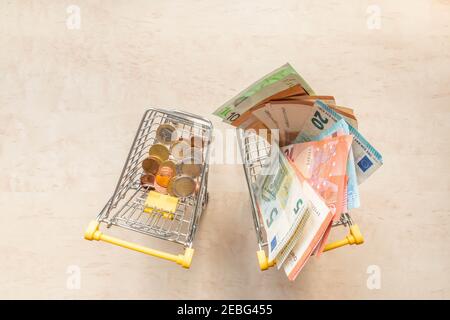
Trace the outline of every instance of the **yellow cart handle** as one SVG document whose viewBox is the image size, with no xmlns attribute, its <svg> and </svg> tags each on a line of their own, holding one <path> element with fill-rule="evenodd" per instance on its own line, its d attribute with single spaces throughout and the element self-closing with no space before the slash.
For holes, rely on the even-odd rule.
<svg viewBox="0 0 450 320">
<path fill-rule="evenodd" d="M 269 262 L 265 252 L 262 248 L 261 250 L 257 251 L 257 256 L 261 272 L 262 271 L 266 270 L 269 268 L 275 265 L 275 261 Z"/>
<path fill-rule="evenodd" d="M 156 250 L 142 246 L 138 244 L 126 241 L 110 236 L 106 235 L 99 230 L 99 221 L 91 221 L 84 235 L 84 239 L 92 241 L 93 240 L 102 241 L 119 246 L 132 250 L 156 257 L 175 262 L 185 268 L 189 268 L 191 264 L 192 258 L 194 253 L 194 249 L 190 248 L 185 248 L 184 254 L 176 255 Z"/>
<path fill-rule="evenodd" d="M 348 235 L 343 239 L 335 242 L 330 243 L 326 245 L 323 251 L 329 251 L 346 245 L 350 245 L 354 244 L 359 245 L 365 242 L 360 230 L 357 224 L 350 226 L 350 231 Z"/>
</svg>

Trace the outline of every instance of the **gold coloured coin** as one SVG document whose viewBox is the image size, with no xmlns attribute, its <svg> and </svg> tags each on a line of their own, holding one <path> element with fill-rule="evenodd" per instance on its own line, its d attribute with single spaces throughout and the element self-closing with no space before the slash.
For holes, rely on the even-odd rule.
<svg viewBox="0 0 450 320">
<path fill-rule="evenodd" d="M 149 157 L 142 161 L 142 167 L 147 174 L 151 174 L 155 175 L 158 171 L 161 161 L 158 157 L 152 156 Z"/>
<path fill-rule="evenodd" d="M 149 150 L 149 155 L 152 156 L 158 157 L 161 161 L 161 162 L 166 160 L 168 159 L 170 154 L 169 150 L 165 145 L 157 143 L 157 144 L 152 145 Z"/>
<path fill-rule="evenodd" d="M 162 124 L 157 128 L 156 135 L 156 139 L 161 143 L 165 144 L 169 144 L 174 141 L 177 140 L 177 133 L 176 129 L 173 125 L 169 124 Z"/>
<path fill-rule="evenodd" d="M 176 175 L 176 171 L 177 171 L 176 167 L 176 163 L 172 160 L 166 160 L 162 162 L 160 166 L 161 168 L 166 167 L 168 167 L 172 169 L 173 175 Z"/>
<path fill-rule="evenodd" d="M 193 194 L 196 188 L 196 184 L 195 180 L 191 177 L 183 175 L 179 176 L 176 176 L 171 182 L 171 189 L 174 195 L 178 197 L 185 197 L 189 196 Z"/>
<path fill-rule="evenodd" d="M 197 157 L 187 157 L 180 162 L 179 169 L 180 173 L 184 174 L 191 177 L 197 177 L 201 174 L 202 166 L 202 160 Z"/>
</svg>

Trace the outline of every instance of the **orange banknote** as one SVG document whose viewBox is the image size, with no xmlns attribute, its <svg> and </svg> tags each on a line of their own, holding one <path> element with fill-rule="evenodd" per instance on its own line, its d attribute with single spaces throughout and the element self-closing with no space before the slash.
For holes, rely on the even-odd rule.
<svg viewBox="0 0 450 320">
<path fill-rule="evenodd" d="M 289 145 L 282 148 L 281 149 L 292 163 L 296 172 L 306 179 L 309 183 L 325 201 L 333 214 L 333 220 L 339 219 L 343 209 L 346 175 L 347 160 L 352 141 L 352 135 L 340 135 L 342 136 L 332 137 L 318 141 L 314 141 Z"/>
<path fill-rule="evenodd" d="M 340 135 L 340 136 L 329 138 L 323 140 L 294 144 L 282 148 L 282 150 L 292 163 L 296 172 L 307 180 L 310 184 L 323 199 L 330 209 L 333 215 L 333 222 L 339 219 L 345 208 L 347 175 L 346 177 L 347 160 L 352 142 L 352 135 Z M 319 256 L 323 250 L 331 230 L 331 222 L 315 252 Z"/>
</svg>

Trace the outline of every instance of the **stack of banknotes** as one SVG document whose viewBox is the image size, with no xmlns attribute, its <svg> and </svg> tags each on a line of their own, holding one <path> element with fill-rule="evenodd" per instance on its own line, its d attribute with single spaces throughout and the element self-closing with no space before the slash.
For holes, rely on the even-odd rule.
<svg viewBox="0 0 450 320">
<path fill-rule="evenodd" d="M 264 166 L 267 170 L 260 174 L 253 186 L 261 220 L 263 221 L 268 243 L 269 261 L 275 261 L 278 269 L 283 269 L 290 280 L 295 280 L 302 268 L 311 256 L 320 256 L 325 247 L 333 222 L 339 220 L 342 214 L 347 213 L 360 206 L 359 186 L 382 165 L 382 156 L 363 136 L 358 130 L 358 122 L 351 108 L 338 105 L 333 96 L 317 95 L 301 76 L 287 63 L 265 76 L 231 99 L 213 113 L 218 116 L 225 122 L 249 132 L 269 132 L 265 137 L 271 145 L 270 157 L 265 160 Z"/>
</svg>

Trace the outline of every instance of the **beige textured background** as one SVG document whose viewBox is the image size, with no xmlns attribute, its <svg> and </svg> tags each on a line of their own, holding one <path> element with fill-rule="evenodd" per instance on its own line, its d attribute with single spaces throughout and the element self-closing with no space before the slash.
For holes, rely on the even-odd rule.
<svg viewBox="0 0 450 320">
<path fill-rule="evenodd" d="M 10 1 L 0 0 L 0 298 L 290 298 L 450 298 L 449 136 L 450 122 L 450 1 L 240 1 Z M 318 93 L 335 95 L 339 103 L 356 109 L 362 133 L 383 153 L 385 165 L 361 187 L 362 207 L 352 214 L 366 237 L 366 244 L 335 251 L 309 263 L 297 281 L 291 284 L 280 271 L 258 272 L 255 254 L 257 247 L 250 212 L 250 204 L 241 165 L 214 165 L 210 175 L 210 203 L 195 241 L 196 252 L 190 271 L 173 264 L 98 242 L 90 243 L 81 238 L 88 222 L 95 217 L 112 192 L 141 116 L 147 106 L 176 107 L 209 117 L 219 129 L 228 128 L 210 114 L 223 102 L 261 76 L 287 61 L 291 62 Z M 66 27 L 66 9 L 72 3 L 81 8 L 81 30 L 71 30 Z M 381 29 L 371 31 L 367 26 L 367 9 L 372 3 L 381 7 Z M 372 265 L 380 266 L 382 288 L 370 291 L 367 286 L 367 268 Z M 79 266 L 81 274 L 81 289 L 72 291 L 66 285 L 70 266 Z M 153 243 L 151 239 L 123 233 L 148 245 Z"/>
</svg>

